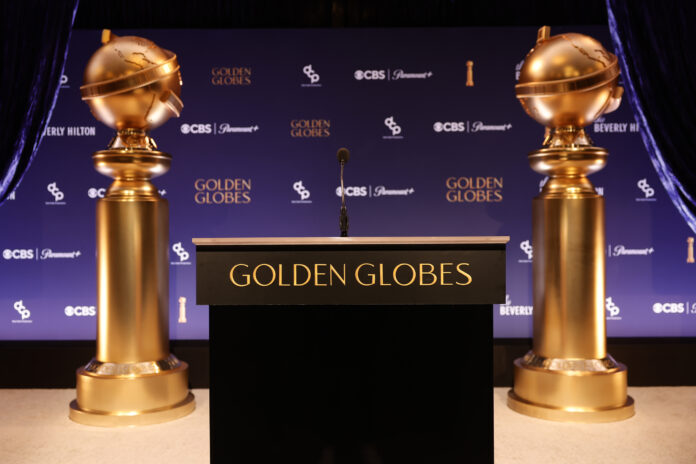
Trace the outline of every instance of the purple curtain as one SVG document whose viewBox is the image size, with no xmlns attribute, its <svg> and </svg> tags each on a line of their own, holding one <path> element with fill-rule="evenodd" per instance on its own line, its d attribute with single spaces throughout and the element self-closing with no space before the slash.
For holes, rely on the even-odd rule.
<svg viewBox="0 0 696 464">
<path fill-rule="evenodd" d="M 79 0 L 8 0 L 0 2 L 0 134 L 0 204 L 16 188 L 36 154 L 56 101 L 68 49 L 68 45 Z"/>
<path fill-rule="evenodd" d="M 641 136 L 654 166 L 673 203 L 691 228 L 696 234 L 696 116 L 693 108 L 696 103 L 696 3 L 689 1 L 664 0 L 659 2 L 643 1 L 607 0 L 608 20 L 615 51 L 620 63 L 624 88 L 640 126 Z"/>
</svg>

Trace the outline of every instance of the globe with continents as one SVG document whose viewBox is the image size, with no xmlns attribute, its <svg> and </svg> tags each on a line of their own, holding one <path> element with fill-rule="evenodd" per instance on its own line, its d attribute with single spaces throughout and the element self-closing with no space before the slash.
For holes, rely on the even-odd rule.
<svg viewBox="0 0 696 464">
<path fill-rule="evenodd" d="M 104 29 L 102 36 L 102 45 L 91 57 L 84 71 L 84 84 L 81 88 L 82 99 L 86 101 L 95 117 L 106 125 L 119 131 L 131 129 L 142 131 L 148 131 L 160 126 L 172 116 L 178 117 L 183 106 L 180 96 L 182 84 L 179 65 L 175 54 L 158 46 L 150 40 L 134 36 L 119 37 Z"/>
<path fill-rule="evenodd" d="M 615 110 L 619 106 L 622 89 L 617 86 L 619 71 L 618 59 L 615 55 L 606 51 L 602 44 L 593 38 L 582 34 L 567 33 L 549 37 L 550 29 L 546 27 L 540 30 L 536 45 L 527 55 L 520 71 L 520 77 L 515 89 L 517 96 L 526 112 L 533 118 L 546 127 L 553 128 L 574 127 L 581 128 L 590 124 L 601 115 Z"/>
</svg>

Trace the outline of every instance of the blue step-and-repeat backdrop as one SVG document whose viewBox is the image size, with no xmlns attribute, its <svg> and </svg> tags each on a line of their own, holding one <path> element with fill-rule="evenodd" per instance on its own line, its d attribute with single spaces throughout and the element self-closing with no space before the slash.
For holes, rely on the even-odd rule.
<svg viewBox="0 0 696 464">
<path fill-rule="evenodd" d="M 546 180 L 528 167 L 526 154 L 541 147 L 544 129 L 525 114 L 515 97 L 514 86 L 523 59 L 536 40 L 536 28 L 470 28 L 464 29 L 224 30 L 171 30 L 115 31 L 118 35 L 141 35 L 178 54 L 183 76 L 183 114 L 151 133 L 161 149 L 173 155 L 172 171 L 153 181 L 170 204 L 170 323 L 172 339 L 204 339 L 208 337 L 208 308 L 195 305 L 195 255 L 192 237 L 297 236 L 337 236 L 339 210 L 337 149 L 345 145 L 352 153 L 345 173 L 351 236 L 509 235 L 507 270 L 507 304 L 495 306 L 495 337 L 530 337 L 532 328 L 531 201 Z M 91 339 L 96 337 L 95 205 L 111 181 L 93 170 L 91 154 L 106 147 L 114 132 L 94 119 L 79 94 L 84 66 L 100 44 L 100 31 L 74 31 L 58 101 L 36 159 L 19 187 L 0 209 L 0 340 Z M 627 100 L 615 111 L 588 127 L 595 143 L 611 151 L 607 168 L 590 178 L 606 199 L 607 275 L 606 312 L 609 337 L 696 336 L 696 264 L 688 263 L 688 238 L 693 234 L 672 205 L 648 158 Z M 609 31 L 603 27 L 578 27 L 573 30 L 593 35 L 610 48 Z M 187 307 L 187 323 L 178 323 L 179 306 Z M 468 65 L 473 71 L 473 85 L 467 85 Z"/>
</svg>

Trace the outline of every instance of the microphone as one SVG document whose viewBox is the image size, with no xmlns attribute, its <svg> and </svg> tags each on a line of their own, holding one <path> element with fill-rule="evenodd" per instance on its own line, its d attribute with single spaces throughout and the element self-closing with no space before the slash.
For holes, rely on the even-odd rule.
<svg viewBox="0 0 696 464">
<path fill-rule="evenodd" d="M 349 224 L 345 201 L 345 192 L 343 176 L 344 168 L 350 157 L 350 153 L 348 149 L 344 148 L 340 148 L 337 153 L 337 158 L 339 162 L 340 166 L 341 198 L 341 205 L 339 221 L 340 233 L 340 237 L 348 237 L 348 232 Z"/>
</svg>

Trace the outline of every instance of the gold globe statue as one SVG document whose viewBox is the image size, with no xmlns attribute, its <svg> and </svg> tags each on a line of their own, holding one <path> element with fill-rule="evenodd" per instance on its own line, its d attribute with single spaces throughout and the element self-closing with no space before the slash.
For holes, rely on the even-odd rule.
<svg viewBox="0 0 696 464">
<path fill-rule="evenodd" d="M 508 406 L 521 413 L 549 420 L 588 422 L 602 422 L 626 419 L 634 414 L 633 399 L 627 395 L 627 369 L 606 353 L 605 284 L 605 218 L 603 197 L 597 194 L 587 176 L 602 169 L 607 161 L 608 151 L 593 145 L 584 128 L 602 115 L 618 108 L 623 91 L 617 84 L 619 74 L 618 59 L 593 38 L 581 34 L 569 33 L 550 37 L 550 27 L 544 26 L 539 31 L 536 46 L 527 54 L 516 89 L 517 97 L 528 114 L 547 128 L 542 148 L 527 155 L 532 169 L 549 177 L 541 193 L 533 201 L 533 296 L 534 304 L 533 327 L 533 349 L 523 357 L 514 361 L 514 386 L 508 396 Z"/>
<path fill-rule="evenodd" d="M 70 405 L 70 419 L 80 423 L 99 426 L 119 426 L 142 425 L 168 421 L 190 413 L 195 407 L 194 396 L 188 391 L 188 365 L 169 353 L 168 204 L 149 180 L 168 171 L 172 157 L 158 150 L 148 133 L 174 116 L 178 117 L 184 105 L 180 99 L 181 81 L 176 55 L 141 37 L 117 37 L 106 29 L 102 35 L 103 46 L 93 54 L 86 68 L 81 93 L 96 118 L 118 132 L 107 148 L 92 155 L 97 171 L 114 179 L 104 198 L 97 202 L 97 269 L 98 323 L 96 356 L 87 365 L 77 369 L 77 397 Z"/>
</svg>

